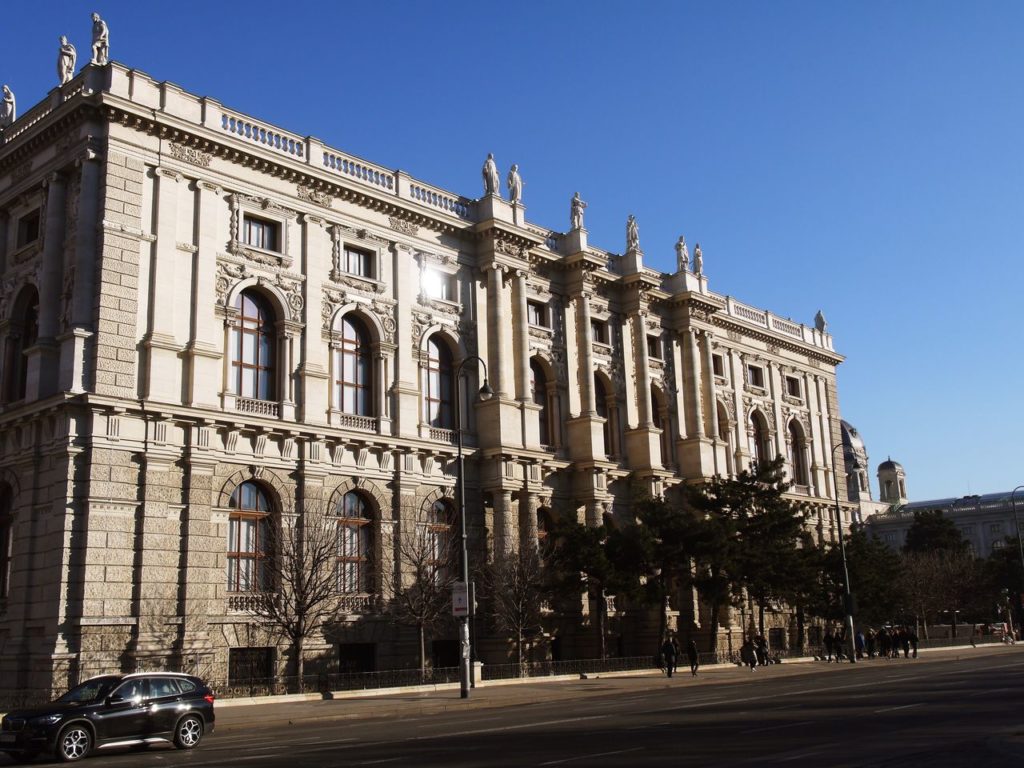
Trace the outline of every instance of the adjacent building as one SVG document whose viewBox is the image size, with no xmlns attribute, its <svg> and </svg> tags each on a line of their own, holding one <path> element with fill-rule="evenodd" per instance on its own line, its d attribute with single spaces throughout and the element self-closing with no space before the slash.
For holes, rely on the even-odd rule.
<svg viewBox="0 0 1024 768">
<path fill-rule="evenodd" d="M 488 177 L 483 197 L 462 196 L 253 118 L 116 63 L 88 66 L 4 129 L 0 146 L 0 506 L 0 686 L 61 689 L 82 675 L 133 667 L 187 668 L 221 678 L 283 668 L 279 645 L 247 611 L 259 591 L 268 528 L 312 501 L 339 526 L 338 588 L 344 595 L 344 615 L 309 647 L 308 669 L 382 669 L 413 664 L 417 638 L 388 614 L 388 585 L 403 577 L 395 543 L 402 530 L 419 525 L 441 541 L 454 530 L 456 415 L 462 415 L 470 550 L 478 561 L 498 550 L 534 546 L 556 517 L 567 514 L 593 525 L 627 518 L 634 488 L 669 495 L 682 483 L 735 472 L 759 457 L 786 456 L 794 494 L 810 503 L 820 537 L 828 537 L 837 495 L 847 524 L 852 510 L 843 472 L 833 487 L 832 460 L 842 440 L 833 343 L 823 321 L 806 326 L 710 290 L 701 255 L 681 249 L 673 275 L 646 267 L 634 226 L 622 254 L 591 246 L 578 204 L 565 232 L 529 222 L 519 189 L 507 201 Z M 593 634 L 576 630 L 589 607 L 553 621 L 535 654 L 584 655 Z M 653 646 L 645 623 L 620 605 L 613 626 L 623 653 L 648 653 Z M 434 638 L 435 662 L 449 664 L 455 639 Z M 780 612 L 774 642 L 784 644 L 788 625 Z M 506 647 L 493 640 L 483 651 L 499 659 Z M 474 399 L 485 377 L 495 396 Z M 699 607 L 682 615 L 704 627 Z"/>
</svg>

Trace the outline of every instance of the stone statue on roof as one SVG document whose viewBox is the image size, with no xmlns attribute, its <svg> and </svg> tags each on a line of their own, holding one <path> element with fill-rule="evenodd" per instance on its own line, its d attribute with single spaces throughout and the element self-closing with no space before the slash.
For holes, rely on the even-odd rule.
<svg viewBox="0 0 1024 768">
<path fill-rule="evenodd" d="M 702 276 L 703 270 L 703 259 L 701 247 L 698 241 L 695 246 L 693 261 L 694 266 L 693 271 L 696 276 Z"/>
<path fill-rule="evenodd" d="M 823 312 L 819 309 L 815 316 L 815 329 L 823 333 L 827 332 L 827 322 Z"/>
<path fill-rule="evenodd" d="M 587 203 L 583 201 L 577 191 L 574 195 L 571 201 L 571 230 L 582 230 L 584 227 L 584 210 L 587 206 Z"/>
<path fill-rule="evenodd" d="M 60 38 L 60 44 L 57 62 L 57 71 L 60 85 L 64 85 L 73 78 L 77 57 L 77 53 L 74 45 L 69 42 L 66 36 L 62 35 Z"/>
<path fill-rule="evenodd" d="M 519 173 L 517 164 L 513 164 L 507 176 L 507 183 L 509 194 L 509 200 L 513 203 L 521 203 L 522 199 L 523 182 Z"/>
<path fill-rule="evenodd" d="M 639 236 L 638 225 L 635 216 L 630 214 L 627 221 L 627 251 L 635 251 L 639 250 Z"/>
<path fill-rule="evenodd" d="M 3 87 L 3 99 L 0 105 L 0 130 L 8 127 L 16 120 L 16 104 L 14 94 L 6 84 Z"/>
<path fill-rule="evenodd" d="M 92 16 L 92 57 L 91 64 L 99 66 L 103 66 L 109 63 L 109 30 L 106 24 L 101 18 L 99 14 L 94 12 Z"/>
<path fill-rule="evenodd" d="M 677 271 L 689 271 L 689 255 L 687 245 L 684 236 L 680 236 L 675 246 L 677 257 Z"/>
<path fill-rule="evenodd" d="M 489 153 L 482 169 L 482 173 L 484 184 L 484 195 L 500 196 L 500 179 L 497 167 L 492 153 Z"/>
</svg>

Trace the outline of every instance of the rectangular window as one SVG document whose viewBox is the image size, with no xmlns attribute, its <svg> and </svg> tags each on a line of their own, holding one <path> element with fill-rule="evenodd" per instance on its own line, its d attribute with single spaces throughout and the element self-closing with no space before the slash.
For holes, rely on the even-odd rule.
<svg viewBox="0 0 1024 768">
<path fill-rule="evenodd" d="M 431 298 L 446 301 L 457 301 L 456 292 L 456 284 L 455 275 L 450 274 L 435 270 L 428 270 L 424 273 L 423 280 L 423 286 L 425 294 Z"/>
<path fill-rule="evenodd" d="M 607 324 L 603 321 L 599 320 L 591 320 L 591 324 L 592 338 L 594 342 L 607 345 L 609 343 L 608 338 Z"/>
<path fill-rule="evenodd" d="M 717 354 L 713 354 L 712 357 L 713 375 L 724 378 L 724 361 L 722 355 Z"/>
<path fill-rule="evenodd" d="M 799 378 L 791 376 L 786 376 L 786 384 L 787 394 L 794 398 L 802 398 L 800 382 Z"/>
<path fill-rule="evenodd" d="M 268 680 L 274 676 L 273 669 L 274 652 L 272 647 L 229 648 L 229 684 L 248 683 Z"/>
<path fill-rule="evenodd" d="M 243 235 L 245 244 L 259 249 L 271 251 L 280 251 L 280 240 L 279 235 L 280 223 L 270 221 L 245 214 L 244 219 Z"/>
<path fill-rule="evenodd" d="M 342 270 L 350 274 L 368 278 L 374 278 L 374 261 L 372 252 L 364 250 L 345 246 L 342 262 Z"/>
<path fill-rule="evenodd" d="M 648 357 L 661 360 L 663 355 L 661 340 L 658 336 L 647 336 L 647 345 Z"/>
<path fill-rule="evenodd" d="M 550 327 L 547 314 L 547 306 L 542 303 L 533 301 L 528 301 L 527 306 L 528 324 L 548 328 Z"/>
<path fill-rule="evenodd" d="M 994 535 L 1001 535 L 1003 531 L 1002 524 L 1000 523 L 994 523 L 990 525 L 990 533 Z"/>
<path fill-rule="evenodd" d="M 37 209 L 19 218 L 17 226 L 16 248 L 20 248 L 25 246 L 38 240 L 40 232 L 40 211 Z"/>
<path fill-rule="evenodd" d="M 764 389 L 765 384 L 764 369 L 759 366 L 753 365 L 747 365 L 747 382 L 750 386 Z"/>
</svg>

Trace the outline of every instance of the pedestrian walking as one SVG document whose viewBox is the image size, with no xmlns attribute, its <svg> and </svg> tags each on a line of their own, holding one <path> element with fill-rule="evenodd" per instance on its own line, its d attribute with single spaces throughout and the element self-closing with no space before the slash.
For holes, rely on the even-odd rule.
<svg viewBox="0 0 1024 768">
<path fill-rule="evenodd" d="M 915 631 L 909 629 L 908 634 L 908 638 L 910 646 L 912 650 L 912 654 L 915 659 L 918 657 L 918 647 L 919 639 Z"/>
<path fill-rule="evenodd" d="M 690 665 L 692 676 L 697 676 L 699 665 L 699 653 L 695 642 L 692 638 L 687 645 L 687 654 Z"/>
<path fill-rule="evenodd" d="M 757 659 L 753 643 L 750 638 L 746 638 L 741 648 L 740 653 L 741 662 L 749 666 L 750 670 L 753 672 L 757 665 Z"/>
<path fill-rule="evenodd" d="M 662 655 L 665 665 L 667 676 L 671 678 L 675 669 L 677 653 L 678 649 L 672 637 L 667 637 L 664 642 L 661 649 Z"/>
<path fill-rule="evenodd" d="M 831 629 L 826 629 L 823 639 L 823 644 L 827 662 L 831 663 L 832 658 L 834 639 Z"/>
</svg>

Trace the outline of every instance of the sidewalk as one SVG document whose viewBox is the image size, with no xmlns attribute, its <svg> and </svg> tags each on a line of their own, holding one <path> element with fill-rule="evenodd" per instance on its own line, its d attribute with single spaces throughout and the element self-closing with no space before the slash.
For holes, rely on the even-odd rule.
<svg viewBox="0 0 1024 768">
<path fill-rule="evenodd" d="M 460 699 L 458 684 L 372 691 L 346 691 L 329 694 L 327 699 L 319 693 L 269 697 L 226 699 L 216 701 L 217 732 L 223 732 L 255 725 L 287 724 L 294 720 L 310 721 L 418 716 L 450 711 L 527 705 L 541 701 L 548 702 L 580 698 L 581 694 L 607 695 L 610 682 L 618 682 L 624 690 L 701 686 L 752 680 L 748 669 L 729 664 L 702 666 L 698 678 L 692 677 L 684 665 L 671 680 L 655 667 L 648 671 L 614 672 L 589 675 L 583 680 L 578 675 L 489 681 L 484 681 L 470 691 L 469 699 Z M 770 666 L 762 671 L 768 675 L 806 673 L 814 658 L 805 657 Z M 920 654 L 930 656 L 942 654 L 951 657 L 982 652 L 988 649 L 1007 647 L 1000 644 L 979 644 L 976 649 L 969 646 L 950 648 L 922 649 Z M 873 660 L 865 663 L 908 663 L 914 660 Z M 832 665 L 819 661 L 820 666 L 850 667 L 848 663 Z"/>
</svg>

